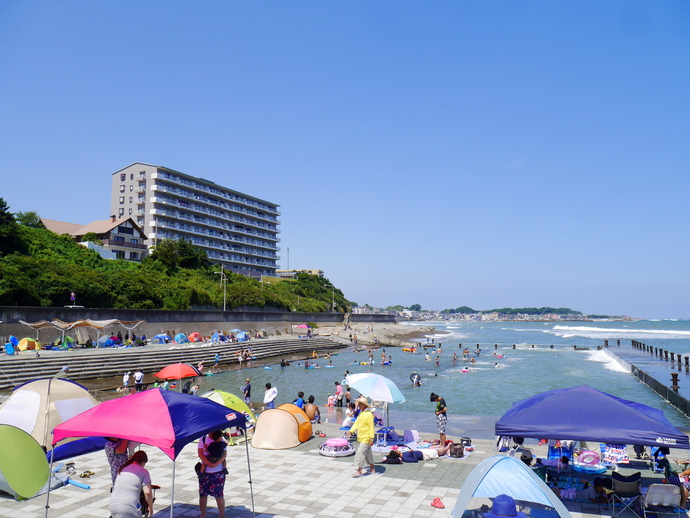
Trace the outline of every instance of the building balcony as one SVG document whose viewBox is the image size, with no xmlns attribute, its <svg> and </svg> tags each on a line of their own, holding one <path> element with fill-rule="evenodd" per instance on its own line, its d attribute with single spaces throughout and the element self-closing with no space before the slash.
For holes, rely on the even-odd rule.
<svg viewBox="0 0 690 518">
<path fill-rule="evenodd" d="M 101 240 L 104 246 L 117 247 L 139 249 L 144 250 L 148 249 L 148 246 L 143 244 L 138 243 L 134 243 L 127 241 L 123 241 L 107 239 L 103 239 L 105 240 Z"/>
</svg>

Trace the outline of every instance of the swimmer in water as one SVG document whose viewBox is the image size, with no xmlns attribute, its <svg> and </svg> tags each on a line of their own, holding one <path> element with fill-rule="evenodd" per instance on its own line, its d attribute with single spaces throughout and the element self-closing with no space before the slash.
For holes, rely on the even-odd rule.
<svg viewBox="0 0 690 518">
<path fill-rule="evenodd" d="M 454 353 L 453 358 L 452 362 L 453 361 L 454 362 L 458 360 L 458 358 L 457 353 Z"/>
<path fill-rule="evenodd" d="M 495 368 L 498 368 L 498 364 L 496 361 L 495 366 Z"/>
<path fill-rule="evenodd" d="M 470 362 L 473 364 L 477 362 L 476 361 L 475 358 L 471 358 Z"/>
<path fill-rule="evenodd" d="M 427 353 L 425 357 L 425 361 L 430 361 L 431 359 L 428 353 Z"/>
<path fill-rule="evenodd" d="M 440 360 L 439 356 L 437 356 L 435 362 L 437 367 L 438 366 L 440 365 Z"/>
</svg>

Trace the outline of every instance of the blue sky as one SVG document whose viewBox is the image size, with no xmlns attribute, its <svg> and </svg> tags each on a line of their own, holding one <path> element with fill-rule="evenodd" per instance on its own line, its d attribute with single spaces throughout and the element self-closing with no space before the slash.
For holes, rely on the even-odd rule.
<svg viewBox="0 0 690 518">
<path fill-rule="evenodd" d="M 424 308 L 475 307 L 565 306 L 587 312 L 653 317 L 690 317 L 688 206 L 690 150 L 690 5 L 686 2 L 591 1 L 565 2 L 134 2 L 25 2 L 8 0 L 0 3 L 0 166 L 3 196 L 14 211 L 36 210 L 43 217 L 81 223 L 109 217 L 110 173 L 135 161 L 164 165 L 282 205 L 282 268 L 290 248 L 290 268 L 320 268 L 353 301 L 381 306 L 420 303 Z"/>
</svg>

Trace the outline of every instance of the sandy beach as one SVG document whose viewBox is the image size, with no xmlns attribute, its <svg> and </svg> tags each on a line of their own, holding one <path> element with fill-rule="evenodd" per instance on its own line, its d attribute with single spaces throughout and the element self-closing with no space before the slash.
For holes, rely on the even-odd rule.
<svg viewBox="0 0 690 518">
<path fill-rule="evenodd" d="M 391 346 L 406 346 L 411 345 L 423 340 L 425 335 L 435 333 L 441 333 L 431 326 L 410 326 L 398 323 L 377 323 L 367 324 L 360 323 L 356 324 L 351 324 L 346 331 L 342 325 L 336 326 L 320 326 L 314 331 L 320 335 L 331 335 L 343 339 L 349 340 L 349 334 L 357 335 L 358 342 L 367 344 L 374 343 L 376 337 L 383 344 Z"/>
</svg>

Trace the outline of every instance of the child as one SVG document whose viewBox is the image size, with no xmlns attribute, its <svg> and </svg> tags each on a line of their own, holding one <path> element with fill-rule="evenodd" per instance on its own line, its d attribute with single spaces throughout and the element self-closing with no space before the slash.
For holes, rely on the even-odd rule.
<svg viewBox="0 0 690 518">
<path fill-rule="evenodd" d="M 218 462 L 224 454 L 226 449 L 227 444 L 223 441 L 215 441 L 210 443 L 207 447 L 208 454 L 206 456 L 207 460 L 211 463 Z M 207 465 L 202 463 L 200 470 L 201 474 L 206 471 Z M 223 460 L 222 464 L 223 468 L 223 473 L 227 474 L 226 464 L 226 460 Z"/>
</svg>

